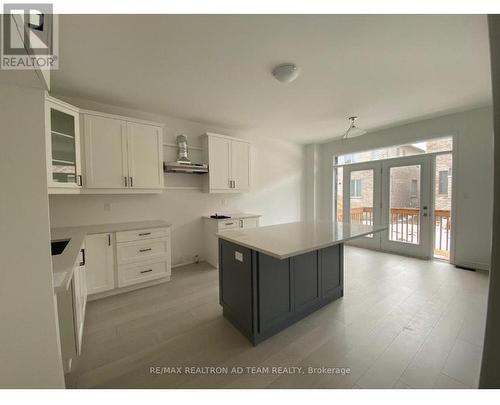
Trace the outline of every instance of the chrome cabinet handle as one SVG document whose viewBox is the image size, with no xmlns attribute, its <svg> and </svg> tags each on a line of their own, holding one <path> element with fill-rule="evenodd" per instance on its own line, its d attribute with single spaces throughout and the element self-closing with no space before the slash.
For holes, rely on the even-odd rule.
<svg viewBox="0 0 500 405">
<path fill-rule="evenodd" d="M 139 252 L 145 252 L 150 251 L 153 249 L 151 248 L 146 248 L 144 249 L 140 249 Z"/>
<path fill-rule="evenodd" d="M 140 271 L 141 274 L 148 273 L 148 272 L 152 272 L 152 269 L 150 269 L 146 270 Z"/>
<path fill-rule="evenodd" d="M 85 253 L 85 249 L 81 249 L 82 255 L 82 261 L 80 262 L 80 266 L 85 266 L 86 262 Z"/>
</svg>

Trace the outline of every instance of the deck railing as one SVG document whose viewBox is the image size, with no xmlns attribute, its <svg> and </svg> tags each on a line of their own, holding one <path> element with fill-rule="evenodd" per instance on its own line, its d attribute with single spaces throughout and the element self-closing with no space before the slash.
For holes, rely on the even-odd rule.
<svg viewBox="0 0 500 405">
<path fill-rule="evenodd" d="M 436 255 L 440 256 L 449 257 L 450 242 L 451 220 L 451 214 L 450 210 L 435 210 L 435 251 Z"/>
<path fill-rule="evenodd" d="M 420 216 L 420 208 L 392 208 L 390 216 L 390 239 L 409 243 L 418 244 L 420 239 L 420 228 L 419 224 Z M 435 210 L 435 255 L 448 257 L 449 253 L 450 245 L 451 215 L 450 210 Z M 359 207 L 351 209 L 351 223 L 373 225 L 373 207 Z M 341 211 L 337 217 L 338 221 L 343 221 L 343 214 Z"/>
</svg>

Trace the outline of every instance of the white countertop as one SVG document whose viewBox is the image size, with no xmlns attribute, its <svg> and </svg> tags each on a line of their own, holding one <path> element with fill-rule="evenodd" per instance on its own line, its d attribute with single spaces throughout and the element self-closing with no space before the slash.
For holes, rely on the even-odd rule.
<svg viewBox="0 0 500 405">
<path fill-rule="evenodd" d="M 53 241 L 70 239 L 70 241 L 62 253 L 59 255 L 52 256 L 54 285 L 55 292 L 57 292 L 68 289 L 73 275 L 73 271 L 79 256 L 80 250 L 86 235 L 92 234 L 107 233 L 141 229 L 165 227 L 172 225 L 162 220 L 154 220 L 152 221 L 144 221 L 115 223 L 95 225 L 54 228 L 51 228 L 51 240 Z"/>
<path fill-rule="evenodd" d="M 263 216 L 259 214 L 241 213 L 222 213 L 218 212 L 217 215 L 223 215 L 231 217 L 229 218 L 221 218 L 217 219 L 215 218 L 211 218 L 210 215 L 203 216 L 203 218 L 215 221 L 226 221 L 232 219 L 255 218 Z"/>
<path fill-rule="evenodd" d="M 224 230 L 216 235 L 220 238 L 263 253 L 279 259 L 283 259 L 345 242 L 352 239 L 387 229 L 387 226 L 375 226 L 327 221 L 318 221 L 314 222 L 297 222 L 247 229 Z"/>
</svg>

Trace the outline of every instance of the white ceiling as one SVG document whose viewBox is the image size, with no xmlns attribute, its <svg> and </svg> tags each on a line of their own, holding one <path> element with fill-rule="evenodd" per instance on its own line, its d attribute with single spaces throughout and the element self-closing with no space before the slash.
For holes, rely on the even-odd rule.
<svg viewBox="0 0 500 405">
<path fill-rule="evenodd" d="M 358 126 L 368 130 L 433 115 L 485 105 L 491 103 L 489 56 L 486 16 L 464 15 L 443 16 L 431 15 L 357 15 L 227 15 L 60 15 L 60 70 L 53 72 L 53 91 L 58 94 L 83 98 L 197 121 L 241 131 L 306 143 L 340 136 L 348 125 L 346 117 L 359 114 Z M 302 70 L 300 77 L 291 84 L 280 83 L 269 73 L 275 64 L 295 61 Z"/>
</svg>

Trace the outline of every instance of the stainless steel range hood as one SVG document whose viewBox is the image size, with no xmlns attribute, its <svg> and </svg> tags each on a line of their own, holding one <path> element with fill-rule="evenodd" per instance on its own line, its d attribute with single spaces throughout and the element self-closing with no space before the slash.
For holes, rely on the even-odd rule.
<svg viewBox="0 0 500 405">
<path fill-rule="evenodd" d="M 178 157 L 177 161 L 164 163 L 164 172 L 183 173 L 193 173 L 202 174 L 208 172 L 208 167 L 206 164 L 196 163 L 191 162 L 188 156 L 188 151 L 187 138 L 183 135 L 178 135 L 176 139 L 178 146 Z"/>
</svg>

